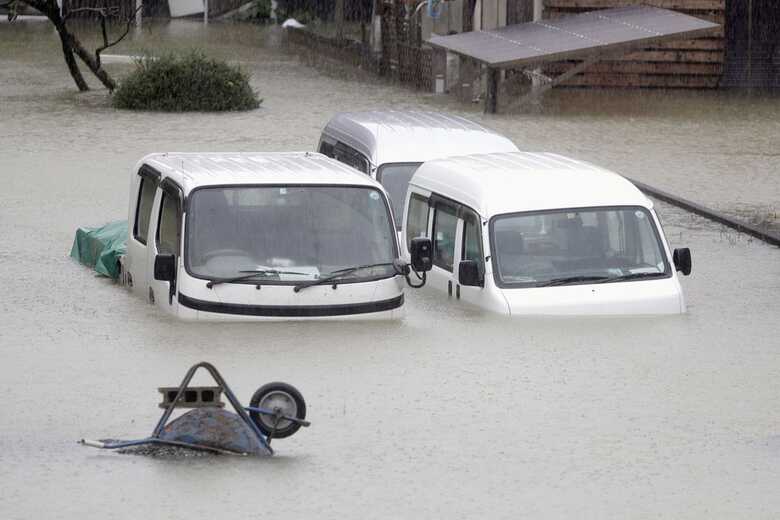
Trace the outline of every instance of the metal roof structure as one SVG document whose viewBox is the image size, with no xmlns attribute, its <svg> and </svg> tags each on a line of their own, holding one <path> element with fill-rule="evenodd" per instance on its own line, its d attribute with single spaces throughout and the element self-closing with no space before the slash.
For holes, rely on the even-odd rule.
<svg viewBox="0 0 780 520">
<path fill-rule="evenodd" d="M 644 6 L 633 6 L 594 11 L 552 20 L 544 20 L 502 27 L 494 30 L 469 32 L 446 36 L 434 36 L 428 40 L 430 44 L 498 68 L 532 65 L 551 61 L 589 58 L 595 52 L 641 48 L 649 44 L 672 39 L 697 37 L 716 28 L 718 24 L 666 9 Z"/>
<path fill-rule="evenodd" d="M 627 179 L 613 172 L 589 163 L 550 153 L 511 152 L 473 155 L 434 160 L 424 163 L 413 175 L 410 184 L 439 194 L 465 204 L 479 213 L 482 218 L 488 219 L 496 215 L 521 211 L 533 211 L 565 208 L 619 205 L 633 205 L 652 208 L 654 203 Z"/>
<path fill-rule="evenodd" d="M 593 11 L 581 14 L 508 26 L 486 31 L 469 32 L 445 36 L 433 36 L 427 41 L 430 45 L 477 61 L 488 67 L 488 89 L 485 108 L 486 112 L 496 112 L 497 82 L 497 70 L 504 68 L 526 68 L 537 67 L 543 63 L 564 60 L 585 60 L 556 78 L 547 78 L 548 84 L 532 93 L 533 97 L 577 74 L 598 60 L 627 53 L 664 41 L 702 36 L 719 27 L 718 24 L 666 9 L 644 6 L 626 7 Z"/>
</svg>

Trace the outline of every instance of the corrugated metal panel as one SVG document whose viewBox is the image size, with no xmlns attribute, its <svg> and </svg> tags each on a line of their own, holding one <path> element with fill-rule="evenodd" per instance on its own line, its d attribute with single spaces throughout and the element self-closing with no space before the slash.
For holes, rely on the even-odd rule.
<svg viewBox="0 0 780 520">
<path fill-rule="evenodd" d="M 646 46 L 651 43 L 680 38 L 691 38 L 719 28 L 717 24 L 670 10 L 643 6 L 628 7 L 595 11 L 553 20 L 546 20 L 510 26 L 488 31 L 471 32 L 447 36 L 434 36 L 428 42 L 433 45 L 469 57 L 493 67 L 507 67 L 533 65 L 551 61 L 586 58 L 614 51 L 625 51 Z"/>
<path fill-rule="evenodd" d="M 317 153 L 301 152 L 299 153 L 174 153 L 156 154 L 146 160 L 162 167 L 175 176 L 180 175 L 196 182 L 213 182 L 217 180 L 232 181 L 267 180 L 273 176 L 285 177 L 287 183 L 298 177 L 311 183 L 311 177 L 328 173 L 322 179 L 351 179 L 363 181 L 367 178 L 350 167 Z"/>
<path fill-rule="evenodd" d="M 703 36 L 650 43 L 641 50 L 633 50 L 630 54 L 612 56 L 586 68 L 583 72 L 565 81 L 563 85 L 568 86 L 645 88 L 714 88 L 718 86 L 724 70 L 725 26 L 729 24 L 725 17 L 726 0 L 544 0 L 544 18 L 556 19 L 599 9 L 623 7 L 634 5 L 642 5 L 676 10 L 685 14 L 722 25 L 719 29 L 714 29 Z M 545 74 L 562 74 L 579 63 L 576 61 L 563 61 L 544 65 Z"/>
</svg>

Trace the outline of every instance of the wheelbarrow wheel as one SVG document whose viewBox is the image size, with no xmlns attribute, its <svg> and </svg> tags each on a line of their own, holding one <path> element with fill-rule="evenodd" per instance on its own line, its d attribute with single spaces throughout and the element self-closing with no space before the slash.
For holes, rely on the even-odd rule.
<svg viewBox="0 0 780 520">
<path fill-rule="evenodd" d="M 306 404 L 300 392 L 294 386 L 281 382 L 274 382 L 263 385 L 255 392 L 250 401 L 250 407 L 268 410 L 279 410 L 283 415 L 300 419 L 305 419 L 306 413 Z M 299 429 L 301 425 L 292 421 L 281 419 L 274 430 L 275 417 L 255 411 L 250 411 L 250 416 L 264 435 L 269 435 L 273 432 L 273 439 L 289 437 Z"/>
</svg>

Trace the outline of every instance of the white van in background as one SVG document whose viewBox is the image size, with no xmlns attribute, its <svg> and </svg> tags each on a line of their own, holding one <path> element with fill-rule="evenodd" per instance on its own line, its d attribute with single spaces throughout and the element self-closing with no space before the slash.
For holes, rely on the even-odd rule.
<svg viewBox="0 0 780 520">
<path fill-rule="evenodd" d="M 399 228 L 408 183 L 415 171 L 423 162 L 435 159 L 468 154 L 518 151 L 517 147 L 506 137 L 462 117 L 431 112 L 391 111 L 370 111 L 366 112 L 348 112 L 336 114 L 324 127 L 318 146 L 319 152 L 336 159 L 378 180 L 386 189 L 390 197 Z"/>
<path fill-rule="evenodd" d="M 148 155 L 139 162 L 131 173 L 127 251 L 120 259 L 120 280 L 163 312 L 187 320 L 325 318 L 330 317 L 398 318 L 404 301 L 403 288 L 408 269 L 400 259 L 394 222 L 386 193 L 375 180 L 319 153 L 165 153 Z"/>
<path fill-rule="evenodd" d="M 495 312 L 514 315 L 570 315 L 679 314 L 687 310 L 676 271 L 690 274 L 691 258 L 687 248 L 670 251 L 651 201 L 625 178 L 596 166 L 557 155 L 544 153 L 502 153 L 432 160 L 417 169 L 410 182 L 402 221 L 407 253 L 413 238 L 431 237 L 433 269 L 428 273 L 428 286 Z"/>
</svg>

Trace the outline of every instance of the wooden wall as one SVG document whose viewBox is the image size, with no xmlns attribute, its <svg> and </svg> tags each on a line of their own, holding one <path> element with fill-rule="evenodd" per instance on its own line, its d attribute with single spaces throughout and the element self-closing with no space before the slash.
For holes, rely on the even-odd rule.
<svg viewBox="0 0 780 520">
<path fill-rule="evenodd" d="M 676 10 L 703 19 L 721 24 L 722 28 L 709 37 L 666 42 L 610 61 L 603 61 L 595 64 L 564 84 L 570 86 L 685 88 L 717 88 L 723 75 L 725 51 L 724 26 L 726 22 L 726 0 L 544 0 L 543 17 L 554 18 L 593 10 L 634 5 L 646 5 Z M 578 62 L 559 62 L 546 67 L 547 72 L 557 74 L 565 71 Z"/>
</svg>

